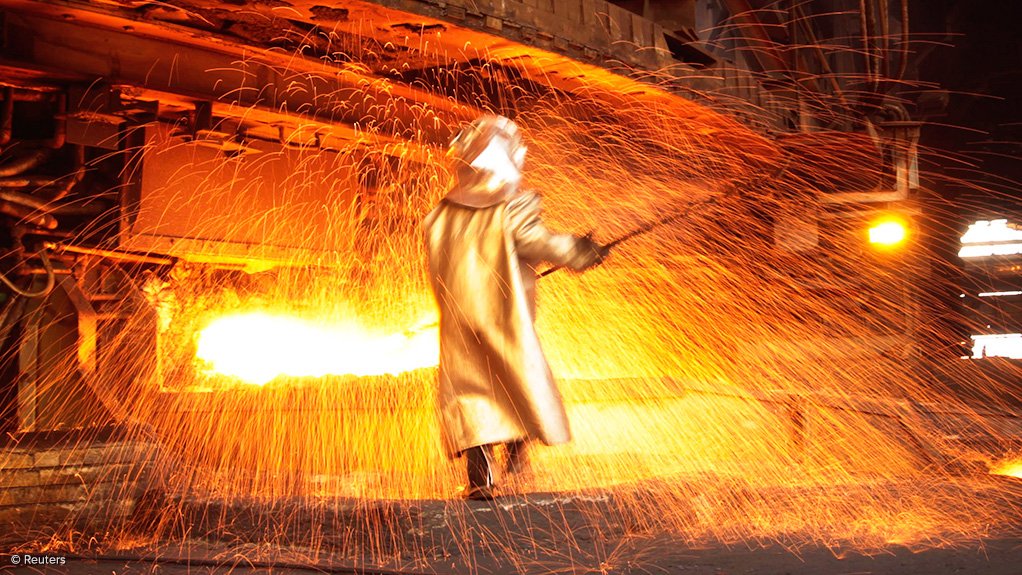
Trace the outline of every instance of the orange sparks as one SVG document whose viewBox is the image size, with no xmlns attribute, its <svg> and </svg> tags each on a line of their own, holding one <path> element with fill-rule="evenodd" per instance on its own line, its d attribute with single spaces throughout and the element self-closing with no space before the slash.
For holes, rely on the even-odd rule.
<svg viewBox="0 0 1022 575">
<path fill-rule="evenodd" d="M 692 101 L 589 79 L 585 90 L 527 93 L 519 79 L 531 77 L 526 59 L 472 53 L 463 67 L 446 68 L 447 54 L 421 49 L 426 68 L 406 77 L 438 102 L 465 96 L 520 123 L 529 144 L 527 184 L 544 196 L 544 217 L 552 230 L 593 235 L 605 243 L 679 211 L 688 216 L 617 246 L 606 265 L 583 274 L 557 273 L 540 282 L 537 327 L 568 412 L 574 441 L 532 450 L 533 472 L 507 482 L 523 494 L 607 498 L 607 519 L 646 534 L 662 530 L 698 539 L 847 543 L 856 548 L 941 544 L 981 536 L 1002 512 L 974 495 L 1002 482 L 984 473 L 964 478 L 941 471 L 949 461 L 982 461 L 966 431 L 997 442 L 1017 433 L 963 401 L 949 383 L 976 382 L 969 399 L 999 407 L 999 390 L 990 379 L 972 377 L 979 362 L 922 363 L 948 335 L 921 302 L 930 277 L 926 220 L 892 183 L 874 138 L 864 132 L 795 131 L 773 139 L 774 111 L 751 112 L 748 126 L 735 119 L 733 90 L 723 84 Z M 136 243 L 120 247 L 181 258 L 168 273 L 140 276 L 146 301 L 99 358 L 93 389 L 117 391 L 116 403 L 167 453 L 154 464 L 153 476 L 167 476 L 169 498 L 153 537 L 170 533 L 191 501 L 295 501 L 333 509 L 341 502 L 454 499 L 465 480 L 464 461 L 446 458 L 436 412 L 438 340 L 424 265 L 420 222 L 446 193 L 451 173 L 435 145 L 448 130 L 426 104 L 414 123 L 380 103 L 381 122 L 358 125 L 346 139 L 247 143 L 263 152 L 242 158 L 179 136 L 176 123 L 147 128 L 142 155 L 148 189 L 131 227 Z M 969 227 L 960 257 L 1018 254 L 1022 232 L 996 219 Z M 371 514 L 366 556 L 405 552 L 385 540 L 395 522 Z M 475 528 L 452 503 L 441 519 L 453 541 L 469 540 Z M 344 534 L 354 514 L 324 512 L 324 528 Z M 315 548 L 329 537 L 301 527 L 293 542 Z M 265 533 L 290 533 L 300 520 L 281 513 Z M 979 357 L 994 357 L 1002 341 L 975 338 Z M 323 95 L 325 102 L 361 102 L 355 90 Z M 1022 477 L 1022 459 L 990 472 Z M 409 553 L 415 562 L 434 544 L 422 538 Z M 432 540 L 435 531 L 425 523 L 414 529 Z M 341 66 L 362 66 L 356 50 Z M 796 119 L 814 102 L 798 101 Z M 210 526 L 234 537 L 234 525 Z M 669 87 L 674 77 L 648 73 Z M 820 100 L 830 126 L 833 106 Z M 70 385 L 85 385 L 72 369 Z"/>
</svg>

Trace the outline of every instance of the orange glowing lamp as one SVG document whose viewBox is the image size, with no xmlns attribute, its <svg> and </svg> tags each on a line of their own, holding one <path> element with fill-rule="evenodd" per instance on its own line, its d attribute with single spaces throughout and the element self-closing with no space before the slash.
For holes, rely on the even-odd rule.
<svg viewBox="0 0 1022 575">
<path fill-rule="evenodd" d="M 873 246 L 884 249 L 896 247 L 904 243 L 908 236 L 908 227 L 905 221 L 897 218 L 888 217 L 874 222 L 868 230 L 869 241 Z"/>
</svg>

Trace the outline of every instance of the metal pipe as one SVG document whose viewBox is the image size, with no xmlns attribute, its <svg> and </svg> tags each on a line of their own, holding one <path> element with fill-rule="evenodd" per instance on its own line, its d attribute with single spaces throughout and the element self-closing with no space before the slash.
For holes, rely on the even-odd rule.
<svg viewBox="0 0 1022 575">
<path fill-rule="evenodd" d="M 140 263 L 162 265 L 170 265 L 174 264 L 176 260 L 172 258 L 166 258 L 141 254 L 81 246 L 77 246 L 50 242 L 45 242 L 43 246 L 56 252 L 63 252 L 96 256 L 114 260 L 136 263 Z"/>
<path fill-rule="evenodd" d="M 52 272 L 43 267 L 31 267 L 27 268 L 23 268 L 20 272 L 21 275 L 35 275 L 52 274 L 60 276 L 65 275 L 69 275 L 72 273 L 70 269 L 53 269 Z"/>
<path fill-rule="evenodd" d="M 903 80 L 907 71 L 909 52 L 909 0 L 901 0 L 901 41 L 902 45 L 901 50 L 901 56 L 899 64 L 898 80 Z"/>
<path fill-rule="evenodd" d="M 880 36 L 881 44 L 879 52 L 880 60 L 882 67 L 882 77 L 886 79 L 890 77 L 890 67 L 889 54 L 890 40 L 889 35 L 890 31 L 889 12 L 889 7 L 888 0 L 878 0 L 878 6 L 880 25 Z"/>
<path fill-rule="evenodd" d="M 50 148 L 39 148 L 31 152 L 25 154 L 19 158 L 6 163 L 0 167 L 0 177 L 7 177 L 16 176 L 28 170 L 36 167 L 48 158 L 52 151 Z"/>
<path fill-rule="evenodd" d="M 53 202 L 61 199 L 67 195 L 74 187 L 84 179 L 85 171 L 85 149 L 83 145 L 74 145 L 73 150 L 75 165 L 75 170 L 71 177 L 59 187 L 54 189 L 48 196 L 49 201 Z"/>
<path fill-rule="evenodd" d="M 7 215 L 18 219 L 20 223 L 26 223 L 33 226 L 46 229 L 53 229 L 57 227 L 58 223 L 54 217 L 40 212 L 25 205 L 0 201 L 0 214 Z"/>
<path fill-rule="evenodd" d="M 95 216 L 109 212 L 114 209 L 114 205 L 109 202 L 92 201 L 86 204 L 68 203 L 55 207 L 49 212 L 56 216 Z"/>
<path fill-rule="evenodd" d="M 756 15 L 748 0 L 723 0 L 732 17 L 744 32 L 746 36 L 746 42 L 752 49 L 754 56 L 765 72 L 776 72 L 787 73 L 791 70 L 786 60 L 777 51 L 774 47 L 775 42 L 771 39 L 768 32 Z"/>
<path fill-rule="evenodd" d="M 40 188 L 55 184 L 60 181 L 60 177 L 55 178 L 51 176 L 21 176 L 23 177 L 6 178 L 0 179 L 0 188 Z"/>
<path fill-rule="evenodd" d="M 11 191 L 0 189 L 0 201 L 17 204 L 40 211 L 48 211 L 51 207 L 49 202 L 35 196 L 15 191 Z"/>
<path fill-rule="evenodd" d="M 872 48 L 870 35 L 869 20 L 867 14 L 868 9 L 867 0 L 859 0 L 860 29 L 863 41 L 864 70 L 867 78 L 872 82 L 873 78 L 872 63 Z"/>
<path fill-rule="evenodd" d="M 17 294 L 27 298 L 32 298 L 43 297 L 49 294 L 55 286 L 55 271 L 44 249 L 39 252 L 38 256 L 42 262 L 47 275 L 46 283 L 40 291 L 32 292 L 22 289 L 0 272 L 0 281 Z"/>
<path fill-rule="evenodd" d="M 877 29 L 877 16 L 874 8 L 874 4 L 869 0 L 860 0 L 860 8 L 863 12 L 862 18 L 862 22 L 864 33 L 864 42 L 866 46 L 865 54 L 869 61 L 867 71 L 875 94 L 879 89 L 882 75 L 884 73 L 882 68 L 883 64 L 881 51 L 881 47 L 875 42 L 878 34 Z"/>
<path fill-rule="evenodd" d="M 51 239 L 56 238 L 61 238 L 68 239 L 78 237 L 79 234 L 68 230 L 55 230 L 43 231 L 28 230 L 24 231 L 16 231 L 15 236 L 19 241 L 23 241 L 26 236 L 30 236 L 34 239 L 41 240 L 41 238 L 47 238 Z M 51 257 L 60 259 L 58 254 L 51 254 Z"/>
<path fill-rule="evenodd" d="M 11 86 L 4 88 L 4 100 L 2 106 L 0 106 L 0 146 L 5 146 L 10 142 L 12 137 L 13 119 L 14 90 Z"/>
<path fill-rule="evenodd" d="M 33 175 L 0 179 L 0 188 L 45 188 L 51 186 L 59 185 L 46 194 L 46 202 L 50 203 L 64 197 L 79 183 L 84 179 L 85 171 L 85 155 L 84 146 L 74 145 L 75 171 L 68 175 L 58 177 Z"/>
</svg>

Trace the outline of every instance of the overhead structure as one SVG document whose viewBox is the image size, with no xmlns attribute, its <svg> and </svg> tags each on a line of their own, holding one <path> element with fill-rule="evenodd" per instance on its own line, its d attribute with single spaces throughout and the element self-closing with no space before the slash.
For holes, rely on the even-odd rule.
<svg viewBox="0 0 1022 575">
<path fill-rule="evenodd" d="M 487 111 L 522 117 L 550 104 L 582 111 L 564 122 L 590 117 L 612 124 L 629 114 L 685 118 L 691 147 L 678 154 L 649 129 L 637 147 L 663 157 L 701 156 L 724 184 L 749 181 L 799 198 L 761 220 L 762 235 L 784 252 L 826 258 L 826 249 L 859 250 L 870 221 L 881 211 L 912 217 L 918 180 L 916 141 L 919 131 L 902 102 L 890 96 L 872 55 L 881 48 L 854 40 L 851 15 L 835 15 L 830 0 L 781 12 L 764 10 L 766 2 L 710 0 L 623 2 L 596 0 L 475 1 L 471 0 L 354 0 L 337 7 L 310 0 L 288 2 L 181 0 L 171 2 L 8 0 L 0 2 L 3 45 L 0 55 L 0 206 L 8 255 L 0 269 L 21 294 L 54 293 L 63 311 L 76 318 L 76 348 L 85 381 L 97 372 L 95 350 L 128 325 L 141 273 L 164 277 L 179 261 L 231 272 L 376 261 L 386 249 L 365 241 L 416 225 L 409 209 L 419 182 L 401 181 L 410 166 L 440 166 L 446 144 L 458 126 Z M 50 336 L 38 329 L 37 299 L 24 311 L 24 295 L 10 298 L 4 325 L 21 325 L 23 389 L 44 376 L 38 353 Z M 821 53 L 819 20 L 850 39 L 845 50 Z M 22 393 L 22 428 L 37 427 L 33 392 Z M 868 87 L 856 85 L 868 65 Z M 699 171 L 681 164 L 660 169 Z M 438 168 L 419 178 L 440 178 Z"/>
</svg>

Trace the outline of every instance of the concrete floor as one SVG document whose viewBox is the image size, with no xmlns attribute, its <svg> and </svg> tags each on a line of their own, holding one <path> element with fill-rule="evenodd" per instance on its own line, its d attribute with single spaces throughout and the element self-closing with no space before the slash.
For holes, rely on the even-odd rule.
<svg viewBox="0 0 1022 575">
<path fill-rule="evenodd" d="M 382 565 L 355 560 L 358 537 L 329 540 L 336 533 L 326 533 L 319 556 L 302 548 L 267 544 L 254 527 L 260 519 L 248 508 L 229 524 L 232 540 L 219 536 L 200 536 L 204 528 L 198 520 L 188 525 L 193 534 L 182 542 L 148 545 L 132 549 L 107 550 L 96 556 L 82 550 L 76 557 L 52 551 L 49 556 L 65 559 L 61 565 L 24 565 L 24 554 L 18 554 L 22 564 L 13 565 L 10 554 L 0 556 L 0 573 L 110 575 L 135 573 L 180 574 L 234 573 L 238 574 L 385 573 L 512 575 L 571 574 L 798 575 L 1022 575 L 1022 481 L 988 502 L 1008 508 L 1003 525 L 992 525 L 984 537 L 947 547 L 919 545 L 893 545 L 866 553 L 834 543 L 834 547 L 803 542 L 747 541 L 726 544 L 712 541 L 695 542 L 676 535 L 619 527 L 607 499 L 533 495 L 503 498 L 495 502 L 419 502 L 417 514 L 434 518 L 417 524 L 427 528 L 414 533 L 402 511 L 375 512 L 383 515 L 332 516 L 324 525 L 356 525 L 369 517 L 382 518 L 393 537 L 415 542 L 411 552 L 397 551 Z M 220 518 L 233 512 L 223 508 L 203 507 Z M 299 518 L 291 523 L 300 532 L 310 527 Z M 600 517 L 601 508 L 607 510 L 605 523 Z"/>
<path fill-rule="evenodd" d="M 914 551 L 904 548 L 891 549 L 881 555 L 869 556 L 851 553 L 839 558 L 826 548 L 804 548 L 795 553 L 777 545 L 758 548 L 713 546 L 693 547 L 678 544 L 668 538 L 636 542 L 635 558 L 608 565 L 571 566 L 564 563 L 563 558 L 550 562 L 536 561 L 528 565 L 502 565 L 480 556 L 473 572 L 485 574 L 605 573 L 610 574 L 758 575 L 1017 575 L 1022 574 L 1022 540 L 1015 538 L 989 540 L 970 547 Z M 364 571 L 356 566 L 320 565 L 307 568 L 251 566 L 242 558 L 223 559 L 210 565 L 196 556 L 196 564 L 162 563 L 150 560 L 108 559 L 68 559 L 64 566 L 12 566 L 8 557 L 4 555 L 2 573 L 33 573 L 88 575 L 115 575 L 137 573 L 177 575 L 191 573 L 200 574 L 215 573 L 301 575 L 309 573 L 378 573 L 370 568 Z M 409 573 L 457 574 L 472 572 L 462 561 L 451 564 L 440 564 L 410 569 Z M 383 572 L 399 572 L 395 568 Z"/>
</svg>

